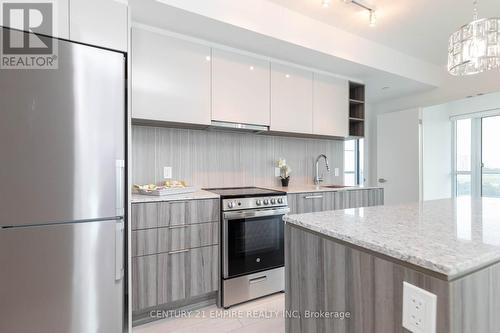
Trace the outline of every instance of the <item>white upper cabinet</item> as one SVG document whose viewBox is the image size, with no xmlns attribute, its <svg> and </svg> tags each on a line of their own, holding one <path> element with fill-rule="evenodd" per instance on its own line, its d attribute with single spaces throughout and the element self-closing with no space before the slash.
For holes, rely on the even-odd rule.
<svg viewBox="0 0 500 333">
<path fill-rule="evenodd" d="M 210 47 L 161 34 L 140 29 L 132 28 L 132 53 L 131 57 L 132 65 L 132 117 L 138 119 L 206 125 L 210 124 L 210 74 L 211 70 Z"/>
<path fill-rule="evenodd" d="M 271 123 L 270 130 L 275 131 L 294 133 L 312 134 L 313 128 L 312 106 L 313 104 L 313 73 L 309 71 L 273 63 L 271 66 Z"/>
<path fill-rule="evenodd" d="M 34 32 L 38 32 L 55 37 L 67 39 L 69 38 L 69 0 L 58 0 L 53 2 L 52 7 L 52 12 L 47 14 L 42 9 L 41 16 L 42 24 L 38 28 L 28 26 L 32 24 L 38 25 L 38 13 L 31 12 L 29 17 L 33 20 L 24 20 L 25 15 L 28 15 L 24 11 L 29 7 L 30 1 L 20 2 L 22 1 L 10 2 L 10 5 L 15 7 L 19 5 L 19 8 L 14 8 L 8 13 L 0 15 L 0 26 L 8 27 L 16 29 L 28 31 L 32 28 Z M 51 25 L 45 25 L 42 23 L 52 20 L 55 23 Z M 47 21 L 46 15 L 52 16 Z M 35 2 L 31 3 L 35 6 L 39 5 Z M 4 17 L 8 17 L 8 19 L 4 21 Z M 3 0 L 0 5 L 3 5 Z"/>
<path fill-rule="evenodd" d="M 254 58 L 222 50 L 213 49 L 212 54 L 213 68 L 212 75 L 212 86 L 213 92 L 212 99 L 212 120 L 239 123 L 268 126 L 270 122 L 270 112 L 269 108 L 270 94 L 269 61 Z"/>
<path fill-rule="evenodd" d="M 341 137 L 347 137 L 349 133 L 349 82 L 345 80 L 329 76 L 315 73 L 314 78 L 313 126 L 313 134 Z"/>
<path fill-rule="evenodd" d="M 70 39 L 75 41 L 122 51 L 127 51 L 128 41 L 128 6 L 126 0 L 70 0 L 70 4 L 69 8 L 70 14 Z"/>
</svg>

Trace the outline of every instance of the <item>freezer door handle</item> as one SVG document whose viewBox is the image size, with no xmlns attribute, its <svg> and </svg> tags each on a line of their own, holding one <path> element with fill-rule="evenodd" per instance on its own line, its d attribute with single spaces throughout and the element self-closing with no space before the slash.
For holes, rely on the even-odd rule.
<svg viewBox="0 0 500 333">
<path fill-rule="evenodd" d="M 123 160 L 116 160 L 116 215 L 119 216 L 124 216 L 124 191 L 125 171 L 125 161 Z"/>
<path fill-rule="evenodd" d="M 124 222 L 119 220 L 116 224 L 115 239 L 115 280 L 118 281 L 122 279 L 124 275 Z"/>
</svg>

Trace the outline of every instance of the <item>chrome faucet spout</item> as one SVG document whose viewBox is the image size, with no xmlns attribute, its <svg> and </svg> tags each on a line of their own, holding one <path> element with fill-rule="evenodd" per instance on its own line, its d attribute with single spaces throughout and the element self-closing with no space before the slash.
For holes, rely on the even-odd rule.
<svg viewBox="0 0 500 333">
<path fill-rule="evenodd" d="M 315 165 L 315 175 L 314 180 L 313 180 L 315 185 L 319 185 L 323 180 L 323 178 L 319 176 L 319 162 L 322 157 L 325 161 L 325 165 L 326 169 L 329 173 L 330 170 L 329 163 L 327 156 L 323 154 L 321 154 L 316 158 Z"/>
</svg>

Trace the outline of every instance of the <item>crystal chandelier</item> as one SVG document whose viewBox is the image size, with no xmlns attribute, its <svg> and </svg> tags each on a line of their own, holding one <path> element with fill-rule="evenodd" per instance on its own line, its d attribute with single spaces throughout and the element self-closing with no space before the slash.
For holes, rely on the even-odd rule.
<svg viewBox="0 0 500 333">
<path fill-rule="evenodd" d="M 496 68 L 500 68 L 500 17 L 483 19 L 478 19 L 477 0 L 474 0 L 474 10 L 473 21 L 463 26 L 457 31 L 451 35 L 449 39 L 448 58 L 448 70 L 450 74 L 457 76 L 477 74 L 489 70 Z"/>
</svg>

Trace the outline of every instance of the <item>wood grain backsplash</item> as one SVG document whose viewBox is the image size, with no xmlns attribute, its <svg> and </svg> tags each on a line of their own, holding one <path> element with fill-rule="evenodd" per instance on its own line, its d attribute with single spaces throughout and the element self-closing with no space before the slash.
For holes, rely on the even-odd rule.
<svg viewBox="0 0 500 333">
<path fill-rule="evenodd" d="M 283 137 L 234 132 L 207 130 L 197 130 L 132 126 L 132 166 L 133 184 L 156 183 L 163 180 L 163 167 L 168 166 L 172 167 L 173 178 L 184 180 L 200 188 L 211 187 L 260 186 L 275 186 L 280 185 L 279 177 L 274 177 L 274 168 L 279 158 L 285 158 L 292 169 L 290 185 L 313 184 L 315 158 L 322 153 L 329 158 L 331 173 L 326 172 L 322 160 L 320 164 L 320 172 L 324 172 L 325 184 L 343 184 L 343 141 Z M 339 177 L 334 176 L 334 168 L 339 168 Z"/>
</svg>

